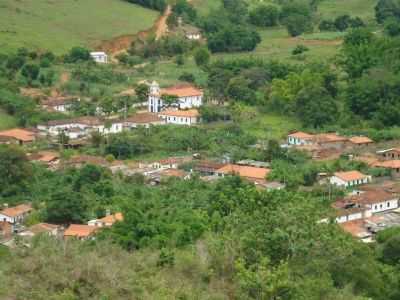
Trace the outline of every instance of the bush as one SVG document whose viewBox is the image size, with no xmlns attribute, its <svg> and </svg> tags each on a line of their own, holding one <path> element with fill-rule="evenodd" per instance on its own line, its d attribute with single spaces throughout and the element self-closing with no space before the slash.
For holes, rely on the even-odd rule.
<svg viewBox="0 0 400 300">
<path fill-rule="evenodd" d="M 278 23 L 279 15 L 279 11 L 277 7 L 273 5 L 268 5 L 262 4 L 250 11 L 249 16 L 249 20 L 252 24 L 263 27 L 267 27 L 276 26 Z"/>
<path fill-rule="evenodd" d="M 297 45 L 292 51 L 292 55 L 298 55 L 303 53 L 310 50 L 309 49 L 309 48 L 303 45 Z"/>
<path fill-rule="evenodd" d="M 295 37 L 300 35 L 312 29 L 311 24 L 311 23 L 308 17 L 303 15 L 298 14 L 300 15 L 295 15 L 289 16 L 286 20 L 286 27 L 290 36 Z"/>
<path fill-rule="evenodd" d="M 67 55 L 65 56 L 64 61 L 67 63 L 75 63 L 79 61 L 87 61 L 91 60 L 91 58 L 89 50 L 85 48 L 81 47 L 73 47 Z"/>
</svg>

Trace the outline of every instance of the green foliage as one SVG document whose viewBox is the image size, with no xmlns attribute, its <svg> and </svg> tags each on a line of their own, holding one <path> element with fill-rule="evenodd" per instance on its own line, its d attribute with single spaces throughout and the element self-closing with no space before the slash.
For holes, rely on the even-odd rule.
<svg viewBox="0 0 400 300">
<path fill-rule="evenodd" d="M 268 27 L 275 26 L 278 24 L 279 16 L 279 10 L 276 6 L 272 5 L 268 5 L 262 4 L 258 6 L 257 6 L 250 11 L 249 14 L 249 18 L 250 22 L 257 26 Z"/>
<path fill-rule="evenodd" d="M 2 187 L 0 191 L 0 196 L 11 196 L 16 194 L 22 192 L 26 191 L 27 186 L 31 176 L 32 176 L 32 171 L 31 166 L 27 159 L 24 152 L 20 149 L 14 146 L 0 145 L 0 184 Z"/>
<path fill-rule="evenodd" d="M 73 47 L 67 55 L 65 56 L 64 61 L 67 63 L 75 63 L 80 62 L 87 61 L 91 60 L 91 58 L 89 50 L 85 48 L 81 47 Z"/>
<path fill-rule="evenodd" d="M 204 66 L 208 64 L 210 59 L 210 55 L 209 51 L 205 48 L 203 47 L 201 47 L 197 49 L 194 54 L 194 58 L 197 66 Z"/>
<path fill-rule="evenodd" d="M 309 49 L 309 48 L 303 45 L 297 45 L 292 51 L 292 55 L 298 55 L 303 53 L 310 50 Z"/>
</svg>

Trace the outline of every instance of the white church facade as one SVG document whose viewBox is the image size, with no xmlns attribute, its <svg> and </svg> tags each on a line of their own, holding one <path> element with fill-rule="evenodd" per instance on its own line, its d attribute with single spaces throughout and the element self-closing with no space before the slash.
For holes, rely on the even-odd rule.
<svg viewBox="0 0 400 300">
<path fill-rule="evenodd" d="M 158 113 L 162 111 L 165 107 L 161 96 L 175 96 L 179 98 L 176 104 L 176 108 L 181 109 L 188 109 L 197 108 L 201 106 L 203 102 L 203 91 L 191 85 L 178 85 L 164 89 L 160 89 L 158 83 L 154 82 L 150 85 L 148 104 L 148 111 L 152 113 Z"/>
</svg>

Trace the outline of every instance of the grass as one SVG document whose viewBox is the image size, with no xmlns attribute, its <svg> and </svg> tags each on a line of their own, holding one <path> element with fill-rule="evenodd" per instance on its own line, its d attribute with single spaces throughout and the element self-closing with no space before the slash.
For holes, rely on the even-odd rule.
<svg viewBox="0 0 400 300">
<path fill-rule="evenodd" d="M 367 22 L 374 22 L 375 14 L 374 8 L 377 3 L 377 0 L 323 0 L 318 6 L 318 12 L 321 18 L 326 19 L 333 19 L 338 16 L 347 14 L 353 16 L 353 17 L 357 16 L 361 18 Z"/>
<path fill-rule="evenodd" d="M 58 54 L 62 54 L 74 46 L 81 46 L 94 47 L 104 40 L 123 35 L 133 34 L 151 27 L 158 16 L 158 12 L 135 5 L 122 0 L 68 0 L 64 1 L 54 0 L 1 0 L 0 5 L 0 52 L 9 52 L 20 47 L 51 50 Z"/>
<path fill-rule="evenodd" d="M 221 4 L 222 6 L 222 1 L 218 0 L 192 0 L 192 3 L 196 8 L 199 14 L 199 15 L 203 16 L 207 15 L 210 11 L 218 9 Z"/>
<path fill-rule="evenodd" d="M 4 112 L 5 111 L 0 110 L 0 130 L 8 129 L 11 128 L 16 127 L 17 123 L 14 117 L 11 116 Z"/>
<path fill-rule="evenodd" d="M 287 134 L 292 130 L 301 128 L 301 125 L 299 121 L 293 118 L 286 116 L 279 115 L 271 113 L 259 113 L 254 117 L 246 120 L 242 120 L 240 124 L 243 129 L 256 137 L 261 140 L 266 140 L 273 139 L 280 140 L 286 137 Z"/>
<path fill-rule="evenodd" d="M 294 38 L 289 36 L 286 29 L 283 27 L 273 27 L 275 28 L 263 29 L 259 31 L 262 38 L 262 41 L 253 52 L 247 53 L 248 52 L 225 54 L 218 54 L 214 55 L 214 59 L 222 58 L 255 56 L 258 57 L 283 61 L 296 62 L 311 61 L 327 61 L 327 59 L 332 58 L 336 55 L 341 43 L 340 39 L 333 38 L 335 33 L 331 33 L 330 39 L 323 39 L 314 33 L 310 34 L 305 34 L 299 37 Z M 299 44 L 306 45 L 310 50 L 304 54 L 304 60 L 299 61 L 298 59 L 291 54 L 292 50 Z"/>
</svg>

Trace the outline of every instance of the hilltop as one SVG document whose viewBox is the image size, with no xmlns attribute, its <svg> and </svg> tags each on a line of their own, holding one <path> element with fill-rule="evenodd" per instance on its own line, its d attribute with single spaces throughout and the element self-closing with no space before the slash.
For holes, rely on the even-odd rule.
<svg viewBox="0 0 400 300">
<path fill-rule="evenodd" d="M 80 0 L 74 1 L 18 0 L 5 0 L 0 2 L 0 52 L 6 53 L 21 47 L 50 50 L 57 54 L 62 54 L 74 46 L 96 47 L 102 40 L 107 40 L 124 35 L 131 35 L 147 29 L 151 28 L 158 16 L 158 12 L 130 3 L 120 0 Z"/>
</svg>

